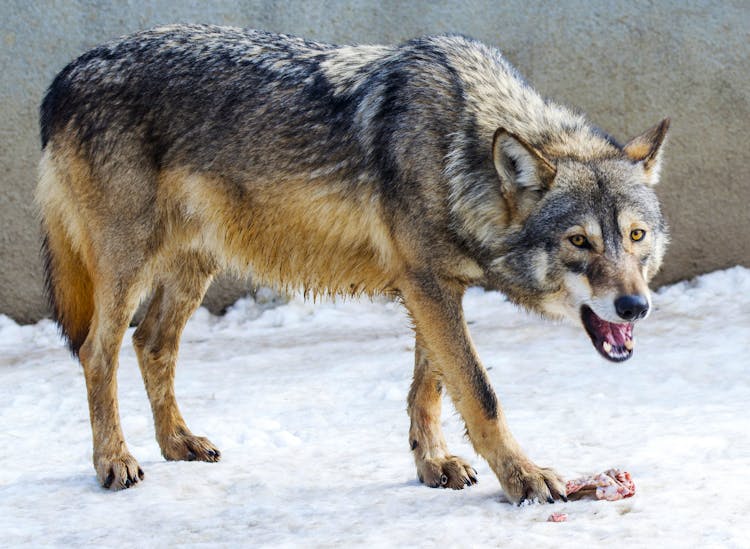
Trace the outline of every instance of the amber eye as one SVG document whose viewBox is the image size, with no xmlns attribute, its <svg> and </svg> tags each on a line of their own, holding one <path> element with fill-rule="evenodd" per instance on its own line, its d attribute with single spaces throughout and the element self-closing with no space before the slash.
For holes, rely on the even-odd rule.
<svg viewBox="0 0 750 549">
<path fill-rule="evenodd" d="M 576 247 L 585 249 L 590 248 L 590 244 L 586 237 L 580 234 L 577 234 L 569 237 L 569 241 Z"/>
<path fill-rule="evenodd" d="M 640 229 L 635 229 L 631 231 L 630 236 L 631 240 L 635 241 L 639 241 L 643 239 L 644 238 L 646 233 L 644 230 Z"/>
</svg>

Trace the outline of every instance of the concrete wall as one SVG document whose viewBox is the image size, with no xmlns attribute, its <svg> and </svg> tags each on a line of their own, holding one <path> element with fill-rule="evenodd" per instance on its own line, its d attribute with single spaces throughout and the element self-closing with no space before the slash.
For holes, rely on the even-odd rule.
<svg viewBox="0 0 750 549">
<path fill-rule="evenodd" d="M 637 134 L 667 115 L 674 120 L 660 193 L 673 230 L 673 243 L 658 282 L 664 283 L 736 264 L 750 265 L 750 158 L 748 148 L 750 81 L 750 8 L 746 0 L 694 1 L 613 1 L 467 0 L 462 2 L 309 0 L 302 2 L 266 0 L 208 1 L 125 0 L 7 1 L 0 3 L 0 202 L 0 311 L 23 321 L 32 321 L 45 314 L 37 226 L 32 200 L 39 149 L 37 109 L 46 85 L 69 60 L 96 44 L 119 35 L 165 23 L 198 22 L 257 27 L 332 42 L 396 42 L 419 35 L 449 31 L 460 32 L 497 45 L 543 94 L 586 111 L 594 122 L 622 139 Z M 215 310 L 244 291 L 247 285 L 224 281 L 222 289 L 213 288 L 211 303 Z"/>
</svg>

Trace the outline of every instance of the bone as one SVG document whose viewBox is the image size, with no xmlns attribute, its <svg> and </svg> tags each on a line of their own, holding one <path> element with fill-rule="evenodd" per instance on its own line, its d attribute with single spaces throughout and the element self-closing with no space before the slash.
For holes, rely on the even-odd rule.
<svg viewBox="0 0 750 549">
<path fill-rule="evenodd" d="M 587 497 L 592 499 L 614 501 L 626 498 L 631 497 L 635 494 L 635 486 L 629 473 L 616 469 L 611 469 L 602 473 L 588 476 L 573 480 L 567 482 L 566 487 L 567 497 L 572 500 L 575 500 Z"/>
</svg>

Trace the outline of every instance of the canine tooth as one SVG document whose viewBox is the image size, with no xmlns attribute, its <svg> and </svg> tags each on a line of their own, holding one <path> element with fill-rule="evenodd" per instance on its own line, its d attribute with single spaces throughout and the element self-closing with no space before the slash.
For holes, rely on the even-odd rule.
<svg viewBox="0 0 750 549">
<path fill-rule="evenodd" d="M 612 345 L 608 342 L 606 340 L 603 344 L 603 349 L 606 351 L 604 352 L 610 353 L 612 349 Z"/>
<path fill-rule="evenodd" d="M 632 339 L 628 339 L 624 341 L 624 346 L 628 351 L 632 351 L 634 347 L 634 342 Z"/>
</svg>

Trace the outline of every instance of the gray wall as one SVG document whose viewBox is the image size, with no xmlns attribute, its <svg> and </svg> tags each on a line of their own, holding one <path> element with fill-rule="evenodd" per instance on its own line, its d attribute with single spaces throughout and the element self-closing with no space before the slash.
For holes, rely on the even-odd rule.
<svg viewBox="0 0 750 549">
<path fill-rule="evenodd" d="M 39 151 L 37 108 L 46 86 L 66 63 L 89 48 L 112 37 L 164 23 L 198 22 L 257 27 L 332 42 L 396 42 L 419 35 L 449 31 L 463 33 L 500 46 L 510 59 L 543 94 L 586 111 L 592 120 L 621 139 L 637 134 L 667 115 L 673 117 L 672 133 L 659 192 L 672 227 L 673 242 L 658 284 L 737 264 L 750 265 L 750 157 L 748 150 L 750 79 L 750 6 L 746 0 L 700 1 L 545 1 L 533 0 L 442 2 L 319 1 L 296 2 L 267 0 L 206 1 L 117 0 L 19 1 L 0 0 L 0 218 L 3 224 L 0 233 L 0 311 L 23 321 L 32 321 L 45 314 L 37 226 L 32 200 Z M 248 285 L 224 280 L 221 288 L 211 288 L 213 309 L 238 296 Z"/>
</svg>

